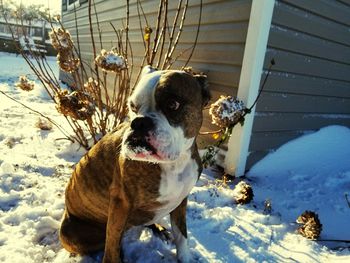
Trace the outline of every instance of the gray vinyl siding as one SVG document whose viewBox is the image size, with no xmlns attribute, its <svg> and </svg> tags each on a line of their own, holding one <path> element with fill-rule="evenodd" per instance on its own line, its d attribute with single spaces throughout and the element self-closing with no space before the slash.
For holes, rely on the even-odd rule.
<svg viewBox="0 0 350 263">
<path fill-rule="evenodd" d="M 306 133 L 317 130 L 327 125 L 342 125 L 350 127 L 350 0 L 280 0 L 275 4 L 265 60 L 263 79 L 270 60 L 274 58 L 276 62 L 257 107 L 249 150 L 250 154 L 248 158 L 247 168 L 249 168 L 268 153 L 276 149 L 283 144 Z"/>
<path fill-rule="evenodd" d="M 236 95 L 239 81 L 245 43 L 251 6 L 251 0 L 203 0 L 203 10 L 201 27 L 198 42 L 190 64 L 194 69 L 207 73 L 214 101 L 218 98 L 220 94 Z M 103 39 L 102 47 L 108 49 L 115 45 L 115 33 L 110 25 L 111 21 L 116 28 L 120 28 L 125 17 L 125 1 L 105 0 L 95 0 Z M 92 48 L 89 27 L 87 2 L 76 9 L 76 16 L 78 20 L 78 30 L 81 52 L 85 61 L 90 64 L 93 59 Z M 190 47 L 194 41 L 198 20 L 199 0 L 190 0 L 183 33 L 181 37 L 175 57 L 182 51 Z M 140 31 L 135 0 L 130 0 L 130 37 L 134 56 L 135 72 L 144 55 L 144 48 Z M 141 1 L 149 23 L 151 27 L 155 28 L 159 0 Z M 63 12 L 63 23 L 76 40 L 75 17 L 74 11 Z M 207 111 L 205 111 L 205 120 L 202 130 L 212 130 L 218 128 L 212 125 Z M 178 1 L 169 1 L 169 15 L 173 18 Z M 186 53 L 175 66 L 181 66 L 187 59 Z M 62 73 L 61 78 L 67 80 Z M 96 32 L 94 39 L 98 40 Z M 99 43 L 96 49 L 100 50 Z M 96 21 L 94 15 L 92 21 Z M 202 138 L 207 141 L 208 137 Z"/>
</svg>

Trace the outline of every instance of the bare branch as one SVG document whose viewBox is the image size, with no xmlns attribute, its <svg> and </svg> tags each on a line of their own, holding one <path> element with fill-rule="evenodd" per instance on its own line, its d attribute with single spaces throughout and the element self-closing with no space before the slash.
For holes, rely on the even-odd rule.
<svg viewBox="0 0 350 263">
<path fill-rule="evenodd" d="M 8 95 L 4 92 L 0 90 L 1 95 L 2 94 L 11 100 L 19 104 L 25 108 L 35 113 L 49 121 L 51 123 L 59 129 L 65 137 L 73 142 L 74 142 L 74 139 L 65 131 L 63 127 L 58 124 L 53 120 L 50 118 L 46 116 L 40 112 L 26 105 L 12 97 Z"/>
<path fill-rule="evenodd" d="M 149 64 L 152 65 L 156 54 L 156 49 L 159 37 L 160 24 L 162 11 L 163 7 L 163 1 L 165 0 L 160 0 L 158 11 L 157 22 L 155 34 L 153 44 L 152 52 L 150 57 Z"/>
<path fill-rule="evenodd" d="M 188 64 L 190 60 L 191 59 L 194 52 L 195 48 L 197 44 L 199 34 L 200 30 L 201 20 L 202 16 L 203 0 L 200 0 L 200 4 L 199 19 L 197 28 L 196 35 L 192 50 L 184 66 L 182 67 L 186 67 Z"/>
<path fill-rule="evenodd" d="M 179 0 L 178 6 L 176 12 L 173 23 L 171 31 L 169 37 L 169 41 L 167 50 L 165 54 L 164 60 L 162 65 L 162 69 L 164 69 L 165 65 L 168 61 L 170 58 L 169 59 L 169 54 L 171 49 L 172 43 L 174 36 L 178 20 L 179 15 L 181 10 L 183 0 Z"/>
<path fill-rule="evenodd" d="M 183 11 L 181 21 L 180 23 L 178 32 L 175 40 L 173 45 L 172 46 L 169 53 L 167 55 L 168 58 L 166 62 L 165 60 L 165 66 L 171 58 L 176 48 L 180 38 L 181 34 L 183 30 L 184 22 L 185 20 L 188 7 L 188 0 L 186 0 Z"/>
</svg>

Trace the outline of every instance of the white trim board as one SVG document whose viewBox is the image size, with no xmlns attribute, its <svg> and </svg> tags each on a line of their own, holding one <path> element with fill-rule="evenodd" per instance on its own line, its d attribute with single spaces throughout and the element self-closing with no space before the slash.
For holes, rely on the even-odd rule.
<svg viewBox="0 0 350 263">
<path fill-rule="evenodd" d="M 247 107 L 253 104 L 257 96 L 259 89 L 262 70 L 265 56 L 275 0 L 252 0 L 252 4 L 246 41 L 237 96 L 237 97 L 243 101 Z M 251 114 L 246 115 L 244 125 L 237 124 L 234 128 L 231 136 L 228 142 L 228 150 L 225 157 L 224 166 L 227 173 L 237 176 L 244 176 L 246 164 L 255 111 L 255 106 L 252 110 Z"/>
</svg>

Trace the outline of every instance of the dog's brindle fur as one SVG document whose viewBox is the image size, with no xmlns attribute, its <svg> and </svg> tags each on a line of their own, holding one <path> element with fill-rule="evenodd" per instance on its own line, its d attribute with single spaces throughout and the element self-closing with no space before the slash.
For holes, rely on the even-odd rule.
<svg viewBox="0 0 350 263">
<path fill-rule="evenodd" d="M 165 206 L 167 202 L 159 202 L 162 176 L 162 167 L 159 163 L 133 160 L 121 154 L 121 146 L 125 132 L 130 129 L 130 122 L 126 122 L 118 127 L 112 132 L 104 136 L 77 164 L 66 189 L 66 208 L 60 231 L 60 239 L 63 246 L 70 252 L 83 255 L 105 249 L 104 262 L 120 262 L 120 243 L 123 232 L 133 226 L 150 224 L 155 217 L 158 210 Z M 186 138 L 196 138 L 202 122 L 202 109 L 208 100 L 210 96 L 203 86 L 188 74 L 175 71 L 168 71 L 161 76 L 154 93 L 157 110 L 162 110 L 168 95 L 178 94 L 183 100 L 184 107 L 176 114 L 163 112 L 170 124 L 183 129 Z M 174 210 L 170 212 L 171 221 L 178 253 L 178 259 L 186 261 L 188 257 L 179 254 L 184 252 L 178 251 L 184 246 L 183 241 L 187 239 L 186 218 L 186 211 L 187 197 L 185 197 Z M 190 157 L 197 165 L 197 173 L 189 176 L 199 177 L 202 167 L 195 140 L 190 148 Z"/>
</svg>

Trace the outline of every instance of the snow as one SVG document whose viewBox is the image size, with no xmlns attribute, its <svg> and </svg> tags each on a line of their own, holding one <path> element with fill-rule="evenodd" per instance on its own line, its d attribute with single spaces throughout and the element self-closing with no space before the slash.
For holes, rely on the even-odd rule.
<svg viewBox="0 0 350 263">
<path fill-rule="evenodd" d="M 303 136 L 284 145 L 255 165 L 244 179 L 252 186 L 254 193 L 254 201 L 247 205 L 235 205 L 233 189 L 239 180 L 225 184 L 218 179 L 218 173 L 214 170 L 205 170 L 189 196 L 187 220 L 190 250 L 195 262 L 350 262 L 349 244 L 339 242 L 311 241 L 296 233 L 297 226 L 295 221 L 304 210 L 311 210 L 317 213 L 323 226 L 322 239 L 350 239 L 350 209 L 343 194 L 350 192 L 350 128 L 338 126 L 331 126 Z M 64 208 L 64 189 L 74 166 L 84 152 L 75 145 L 66 140 L 62 140 L 62 135 L 55 126 L 51 131 L 41 131 L 35 126 L 38 116 L 0 94 L 0 262 L 53 262 L 57 263 L 80 262 L 101 262 L 103 252 L 83 257 L 71 255 L 60 246 L 57 233 Z M 0 52 L 0 89 L 10 95 L 33 108 L 38 109 L 68 129 L 62 116 L 58 114 L 53 104 L 47 97 L 37 80 L 33 91 L 27 92 L 14 88 L 19 75 L 26 75 L 31 81 L 35 79 L 29 68 L 20 57 Z M 135 227 L 126 233 L 122 241 L 125 262 L 176 262 L 175 247 L 172 240 L 164 241 L 147 228 Z M 271 213 L 264 211 L 264 203 L 268 198 L 271 202 L 272 208 Z M 49 64 L 57 70 L 57 65 L 54 58 L 49 58 Z M 164 225 L 169 229 L 169 219 L 165 218 Z"/>
</svg>

